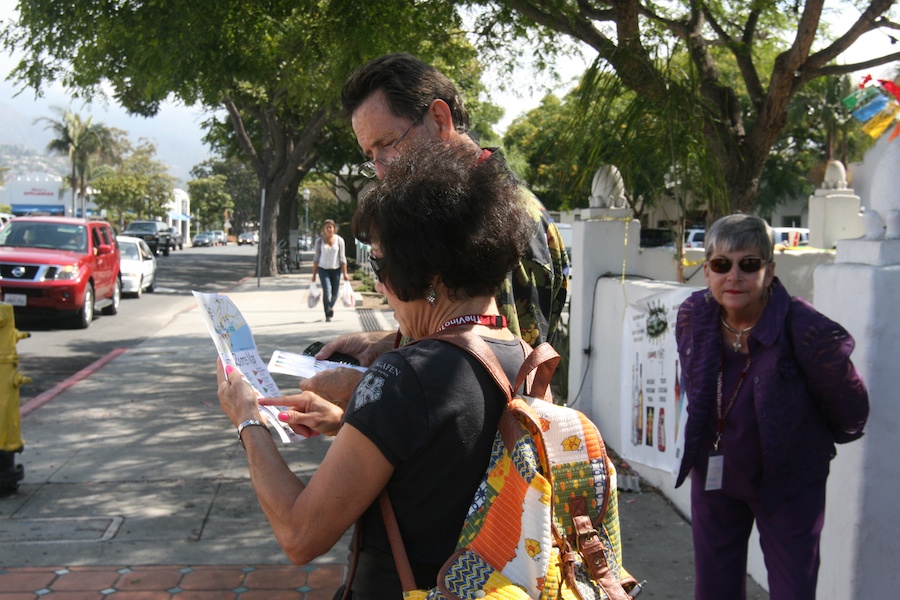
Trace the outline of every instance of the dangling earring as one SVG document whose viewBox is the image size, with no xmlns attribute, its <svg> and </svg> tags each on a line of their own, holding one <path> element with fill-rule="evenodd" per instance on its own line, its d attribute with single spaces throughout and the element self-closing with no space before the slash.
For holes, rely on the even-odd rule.
<svg viewBox="0 0 900 600">
<path fill-rule="evenodd" d="M 426 298 L 432 308 L 434 307 L 436 296 L 433 286 L 430 286 L 429 290 L 426 296 Z"/>
</svg>

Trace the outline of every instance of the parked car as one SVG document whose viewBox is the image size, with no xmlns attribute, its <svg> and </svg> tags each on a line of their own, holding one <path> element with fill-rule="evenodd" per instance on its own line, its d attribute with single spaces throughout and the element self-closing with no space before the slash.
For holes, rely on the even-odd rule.
<svg viewBox="0 0 900 600">
<path fill-rule="evenodd" d="M 686 229 L 684 235 L 684 248 L 704 248 L 705 230 L 703 229 Z"/>
<path fill-rule="evenodd" d="M 808 246 L 809 242 L 809 228 L 787 227 L 773 227 L 774 243 L 783 245 L 789 247 Z"/>
<path fill-rule="evenodd" d="M 218 245 L 227 245 L 227 237 L 226 233 L 222 230 L 213 230 L 212 233 L 214 235 L 215 243 Z"/>
<path fill-rule="evenodd" d="M 177 227 L 169 227 L 170 239 L 170 246 L 171 250 L 179 249 L 183 249 L 184 239 L 180 229 Z"/>
<path fill-rule="evenodd" d="M 196 247 L 201 246 L 205 247 L 208 246 L 212 246 L 215 242 L 214 237 L 211 232 L 200 232 L 193 237 L 192 241 L 192 245 Z"/>
<path fill-rule="evenodd" d="M 253 245 L 258 244 L 258 232 L 242 232 L 238 237 L 237 242 L 238 246 L 246 244 Z"/>
<path fill-rule="evenodd" d="M 661 228 L 646 228 L 642 227 L 640 231 L 640 246 L 649 248 L 654 247 L 660 247 L 675 248 L 675 238 L 671 229 Z"/>
<path fill-rule="evenodd" d="M 13 305 L 15 313 L 26 314 L 64 316 L 76 327 L 86 329 L 91 323 L 98 308 L 106 315 L 115 315 L 118 311 L 122 289 L 120 274 L 120 252 L 109 222 L 60 217 L 36 217 L 17 217 L 0 230 L 0 288 L 3 302 Z"/>
<path fill-rule="evenodd" d="M 168 257 L 171 245 L 169 228 L 167 224 L 161 221 L 142 220 L 138 220 L 130 223 L 121 234 L 143 239 L 156 255 L 162 254 Z"/>
<path fill-rule="evenodd" d="M 122 293 L 133 295 L 139 298 L 144 291 L 153 292 L 156 286 L 155 280 L 157 268 L 156 257 L 143 239 L 128 236 L 120 235 L 115 238 L 119 244 L 120 254 L 120 267 L 122 283 Z"/>
</svg>

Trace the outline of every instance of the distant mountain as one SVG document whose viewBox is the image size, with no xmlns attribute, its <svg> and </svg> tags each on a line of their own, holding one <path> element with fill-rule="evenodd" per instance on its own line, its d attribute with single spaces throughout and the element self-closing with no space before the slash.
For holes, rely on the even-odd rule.
<svg viewBox="0 0 900 600">
<path fill-rule="evenodd" d="M 46 172 L 65 177 L 69 170 L 67 157 L 48 155 L 45 149 L 51 137 L 51 133 L 44 130 L 45 125 L 33 121 L 44 115 L 26 114 L 10 103 L 0 103 L 0 122 L 4 123 L 0 131 L 0 168 L 7 168 L 6 177 L 33 172 Z"/>
<path fill-rule="evenodd" d="M 14 145 L 0 143 L 0 168 L 7 169 L 5 175 L 7 179 L 12 176 L 35 172 L 50 173 L 64 178 L 68 176 L 69 170 L 68 157 L 49 155 L 44 152 L 32 149 L 20 144 Z"/>
</svg>

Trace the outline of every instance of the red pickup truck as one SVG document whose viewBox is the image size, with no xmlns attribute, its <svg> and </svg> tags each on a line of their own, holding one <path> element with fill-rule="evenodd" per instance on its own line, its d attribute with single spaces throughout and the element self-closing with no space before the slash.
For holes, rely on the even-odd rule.
<svg viewBox="0 0 900 600">
<path fill-rule="evenodd" d="M 19 217 L 13 219 L 0 230 L 0 290 L 2 301 L 13 306 L 16 313 L 62 315 L 76 328 L 88 328 L 94 317 L 95 309 L 100 309 L 104 315 L 116 315 L 121 297 L 120 260 L 119 249 L 109 222 L 60 217 Z"/>
</svg>

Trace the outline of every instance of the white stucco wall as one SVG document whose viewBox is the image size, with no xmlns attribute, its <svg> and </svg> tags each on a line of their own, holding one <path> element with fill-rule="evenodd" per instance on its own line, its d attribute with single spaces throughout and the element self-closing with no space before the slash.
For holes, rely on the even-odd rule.
<svg viewBox="0 0 900 600">
<path fill-rule="evenodd" d="M 845 327 L 858 342 L 852 357 L 868 386 L 871 412 L 864 437 L 856 443 L 840 446 L 829 477 L 825 528 L 822 538 L 822 567 L 820 574 L 819 598 L 894 598 L 900 588 L 900 573 L 897 569 L 900 528 L 896 507 L 900 489 L 896 458 L 900 453 L 900 408 L 896 404 L 897 392 L 896 356 L 900 356 L 900 328 L 895 319 L 885 319 L 883 315 L 894 312 L 896 299 L 900 297 L 900 265 L 877 266 L 855 263 L 841 263 L 816 271 L 816 286 L 831 290 L 816 303 L 816 308 Z"/>
</svg>

